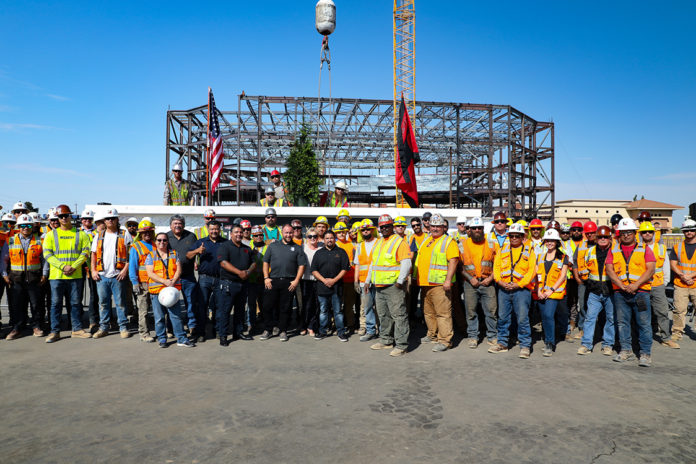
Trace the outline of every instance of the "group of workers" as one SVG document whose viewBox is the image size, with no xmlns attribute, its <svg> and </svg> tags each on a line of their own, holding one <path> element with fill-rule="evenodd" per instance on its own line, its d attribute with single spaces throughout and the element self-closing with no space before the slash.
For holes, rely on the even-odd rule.
<svg viewBox="0 0 696 464">
<path fill-rule="evenodd" d="M 129 218 L 122 229 L 117 211 L 111 208 L 99 217 L 85 210 L 76 225 L 67 204 L 51 210 L 46 225 L 20 201 L 2 219 L 0 265 L 3 278 L 0 295 L 7 286 L 11 329 L 5 339 L 19 338 L 29 324 L 35 337 L 45 336 L 45 306 L 50 307 L 48 344 L 60 339 L 63 301 L 68 307 L 72 338 L 103 338 L 116 328 L 122 338 L 129 338 L 128 313 L 137 314 L 139 339 L 166 347 L 173 336 L 178 346 L 191 347 L 213 336 L 224 346 L 235 340 L 267 340 L 275 336 L 285 343 L 293 332 L 321 340 L 333 334 L 346 343 L 354 332 L 374 350 L 388 350 L 392 357 L 407 353 L 411 331 L 423 321 L 427 331 L 420 344 L 432 344 L 432 352 L 450 350 L 455 328 L 466 335 L 466 346 L 475 350 L 485 338 L 490 353 L 504 353 L 519 343 L 519 358 L 531 357 L 534 328 L 543 333 L 542 356 L 552 356 L 559 342 L 581 341 L 577 354 L 589 355 L 599 341 L 601 353 L 621 363 L 634 358 L 631 324 L 637 327 L 639 366 L 650 366 L 653 337 L 667 347 L 677 349 L 685 331 L 688 301 L 696 305 L 696 222 L 686 217 L 681 228 L 684 238 L 668 251 L 646 212 L 636 221 L 615 215 L 610 226 L 576 222 L 562 225 L 552 220 L 545 227 L 540 219 L 514 222 L 501 212 L 494 214 L 491 231 L 482 218 L 457 218 L 456 231 L 450 234 L 448 221 L 438 213 L 411 218 L 409 225 L 404 217 L 379 216 L 376 226 L 370 218 L 353 222 L 347 209 L 341 209 L 332 228 L 323 215 L 306 228 L 298 218 L 279 227 L 275 207 L 266 208 L 263 226 L 238 217 L 225 235 L 213 209 L 205 212 L 205 225 L 190 232 L 182 215 L 171 216 L 168 232 L 157 232 L 150 218 Z M 663 267 L 668 259 L 674 283 L 674 310 L 671 324 Z M 89 330 L 82 329 L 83 286 L 90 286 Z M 159 292 L 168 287 L 177 288 L 180 298 L 164 303 Z M 147 317 L 151 310 L 154 316 L 154 338 Z M 112 299 L 117 319 L 112 321 Z"/>
</svg>

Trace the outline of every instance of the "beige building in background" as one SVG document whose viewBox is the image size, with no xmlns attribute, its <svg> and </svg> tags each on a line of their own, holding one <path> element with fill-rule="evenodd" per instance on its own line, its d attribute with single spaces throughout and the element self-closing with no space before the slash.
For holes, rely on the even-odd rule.
<svg viewBox="0 0 696 464">
<path fill-rule="evenodd" d="M 651 215 L 654 226 L 663 231 L 672 231 L 672 217 L 673 211 L 681 209 L 684 207 L 645 199 L 629 202 L 622 200 L 586 200 L 578 199 L 557 201 L 554 211 L 555 219 L 561 223 L 571 223 L 575 221 L 585 222 L 590 220 L 599 225 L 610 225 L 611 216 L 618 213 L 623 217 L 630 217 L 636 220 L 641 211 L 648 211 Z"/>
</svg>

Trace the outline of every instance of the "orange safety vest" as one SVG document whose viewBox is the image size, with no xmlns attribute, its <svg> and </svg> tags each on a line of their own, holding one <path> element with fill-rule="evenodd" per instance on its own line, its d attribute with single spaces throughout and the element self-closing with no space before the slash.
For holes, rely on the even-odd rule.
<svg viewBox="0 0 696 464">
<path fill-rule="evenodd" d="M 637 242 L 627 264 L 619 243 L 617 242 L 612 248 L 613 262 L 614 270 L 622 282 L 626 284 L 632 283 L 638 280 L 642 274 L 646 271 L 645 252 L 645 247 Z M 651 280 L 649 280 L 639 288 L 646 291 L 651 291 Z M 611 284 L 616 291 L 620 288 L 614 284 Z"/>
<path fill-rule="evenodd" d="M 681 242 L 674 246 L 674 253 L 678 259 L 677 263 L 677 267 L 681 272 L 690 273 L 694 278 L 696 271 L 696 252 L 692 255 L 691 260 L 687 259 L 686 248 L 683 239 Z M 675 277 L 674 281 L 674 285 L 684 288 L 696 288 L 696 280 L 692 286 L 687 286 L 679 277 Z"/>
<path fill-rule="evenodd" d="M 653 251 L 653 253 L 656 259 L 655 270 L 651 284 L 653 288 L 654 287 L 664 285 L 664 272 L 663 268 L 666 257 L 666 247 L 662 244 L 655 241 L 648 247 Z"/>
<path fill-rule="evenodd" d="M 22 273 L 26 272 L 37 273 L 41 273 L 41 257 L 43 253 L 41 241 L 37 241 L 35 234 L 31 236 L 30 242 L 26 254 L 21 244 L 20 233 L 9 239 L 8 243 L 10 263 L 10 271 L 16 273 Z"/>
<path fill-rule="evenodd" d="M 463 241 L 463 248 L 462 259 L 464 271 L 473 277 L 488 278 L 493 272 L 494 257 L 495 251 L 490 242 L 486 240 L 481 244 L 477 244 L 470 238 L 468 238 Z M 471 251 L 471 247 L 478 247 L 479 245 L 483 250 L 480 263 L 474 263 Z M 480 270 L 480 276 L 476 276 L 476 264 L 479 264 Z"/>
<path fill-rule="evenodd" d="M 576 250 L 577 252 L 577 269 L 581 280 L 586 281 L 589 275 L 589 271 L 587 267 L 586 258 L 590 246 L 584 238 L 583 240 Z"/>
<path fill-rule="evenodd" d="M 350 265 L 350 269 L 347 271 L 342 280 L 345 282 L 350 282 L 351 284 L 354 280 L 354 268 L 353 263 L 355 251 L 355 245 L 350 241 L 343 242 L 337 239 L 336 241 L 336 245 L 343 249 L 347 253 L 349 260 Z"/>
<path fill-rule="evenodd" d="M 147 283 L 149 279 L 146 269 L 145 264 L 147 257 L 151 252 L 142 241 L 139 240 L 131 245 L 135 248 L 138 258 L 138 279 L 140 283 Z"/>
<path fill-rule="evenodd" d="M 530 266 L 535 265 L 530 260 L 531 245 L 522 245 L 522 249 L 517 262 L 513 263 L 513 255 L 509 240 L 505 240 L 503 247 L 500 249 L 501 265 L 501 270 L 500 274 L 502 279 L 509 279 L 510 282 L 518 283 L 522 280 L 529 270 Z M 531 282 L 527 287 L 531 290 L 533 287 Z"/>
<path fill-rule="evenodd" d="M 125 236 L 119 232 L 117 237 L 116 246 L 116 270 L 123 270 L 128 260 L 128 251 L 125 244 Z M 98 233 L 96 237 L 97 241 L 96 258 L 96 263 L 95 270 L 99 272 L 103 271 L 103 252 L 105 231 Z"/>
<path fill-rule="evenodd" d="M 545 252 L 537 256 L 537 288 L 541 288 L 543 290 L 553 289 L 553 287 L 562 274 L 563 263 L 563 259 L 554 259 L 548 274 L 546 273 L 545 260 Z M 565 296 L 567 278 L 549 298 L 549 299 L 560 300 Z"/>
<path fill-rule="evenodd" d="M 171 250 L 168 255 L 166 262 L 159 257 L 159 252 L 155 249 L 149 254 L 151 254 L 153 261 L 153 272 L 160 277 L 170 279 L 176 274 L 177 268 L 177 255 L 175 251 Z M 161 290 L 165 287 L 164 285 L 149 278 L 148 277 L 149 293 L 152 294 L 159 294 Z M 181 291 L 181 284 L 179 280 L 174 286 Z"/>
<path fill-rule="evenodd" d="M 359 277 L 359 281 L 363 283 L 366 281 L 368 273 L 368 269 L 371 262 L 371 253 L 367 253 L 365 245 L 366 242 L 363 241 L 357 249 L 359 263 L 358 267 Z M 373 247 L 374 250 L 374 244 Z"/>
<path fill-rule="evenodd" d="M 593 281 L 600 282 L 605 282 L 609 281 L 609 277 L 606 274 L 606 267 L 605 265 L 600 276 L 599 265 L 597 259 L 597 245 L 590 246 L 587 252 L 585 259 L 588 271 L 588 279 Z"/>
</svg>

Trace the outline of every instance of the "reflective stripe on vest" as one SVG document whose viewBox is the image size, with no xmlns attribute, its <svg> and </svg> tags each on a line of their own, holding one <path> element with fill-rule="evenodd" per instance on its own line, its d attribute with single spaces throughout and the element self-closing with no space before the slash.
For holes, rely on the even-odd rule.
<svg viewBox="0 0 696 464">
<path fill-rule="evenodd" d="M 366 241 L 361 242 L 359 247 L 356 248 L 356 252 L 358 257 L 358 261 L 359 281 L 364 283 L 367 278 L 368 269 L 371 262 L 371 253 L 367 253 L 366 248 Z"/>
<path fill-rule="evenodd" d="M 428 277 L 428 282 L 432 284 L 444 284 L 447 275 L 448 267 L 448 261 L 446 255 L 446 251 L 452 238 L 444 235 L 434 242 L 429 266 Z"/>
<path fill-rule="evenodd" d="M 372 253 L 372 269 L 371 282 L 377 285 L 390 285 L 396 283 L 400 269 L 400 265 L 395 256 L 395 252 L 402 240 L 398 235 L 394 234 L 385 241 L 384 238 L 380 238 L 374 246 Z"/>
<path fill-rule="evenodd" d="M 41 271 L 41 262 L 40 258 L 42 254 L 42 248 L 41 243 L 37 241 L 35 236 L 31 236 L 29 245 L 26 254 L 21 243 L 20 235 L 18 234 L 9 240 L 8 244 L 10 261 L 10 271 L 15 272 L 34 272 Z"/>
<path fill-rule="evenodd" d="M 578 255 L 577 264 L 578 273 L 582 280 L 587 280 L 589 274 L 589 270 L 587 269 L 586 260 L 586 255 L 589 249 L 587 242 L 584 239 L 579 248 L 577 248 Z"/>
<path fill-rule="evenodd" d="M 176 274 L 177 268 L 176 262 L 177 260 L 177 253 L 173 250 L 170 251 L 167 258 L 167 265 L 161 258 L 157 250 L 153 249 L 152 255 L 153 259 L 153 272 L 162 278 L 171 279 Z M 148 278 L 149 294 L 158 294 L 165 286 Z M 180 281 L 174 285 L 177 289 L 181 290 L 181 284 Z"/>
<path fill-rule="evenodd" d="M 546 273 L 545 264 L 545 257 L 546 253 L 537 256 L 537 275 L 538 285 L 544 290 L 552 290 L 553 294 L 548 298 L 555 299 L 562 299 L 565 294 L 566 279 L 555 291 L 553 287 L 561 275 L 561 271 L 563 267 L 563 259 L 554 259 L 553 264 L 548 274 Z"/>
<path fill-rule="evenodd" d="M 610 280 L 606 274 L 606 266 L 604 266 L 601 276 L 599 273 L 599 265 L 597 260 L 596 249 L 596 245 L 590 247 L 586 255 L 585 261 L 588 269 L 588 276 L 589 280 L 600 282 L 607 282 Z"/>
<path fill-rule="evenodd" d="M 133 245 L 136 251 L 138 258 L 138 278 L 139 282 L 144 283 L 148 282 L 148 277 L 145 264 L 147 257 L 151 252 L 147 247 L 142 241 L 136 241 Z"/>
<path fill-rule="evenodd" d="M 48 250 L 46 258 L 54 255 L 60 262 L 71 263 L 78 259 L 82 251 L 79 247 L 80 239 L 80 230 L 75 229 L 75 241 L 73 249 L 61 250 L 60 246 L 60 242 L 58 234 L 58 229 L 53 229 L 54 243 L 54 251 Z"/>
<path fill-rule="evenodd" d="M 641 244 L 637 243 L 630 256 L 627 263 L 622 252 L 620 244 L 617 242 L 612 249 L 614 270 L 622 282 L 626 284 L 630 284 L 637 281 L 646 270 L 645 255 L 645 249 Z M 651 287 L 651 280 L 647 280 L 649 281 L 639 287 L 641 290 L 650 291 Z M 618 289 L 617 285 L 613 285 L 614 289 Z"/>
<path fill-rule="evenodd" d="M 261 206 L 266 207 L 282 207 L 285 200 L 281 198 L 274 201 L 273 205 L 269 205 L 267 198 L 263 198 L 260 203 L 261 203 Z"/>
<path fill-rule="evenodd" d="M 516 281 L 513 279 L 521 280 L 529 269 L 530 245 L 522 245 L 522 249 L 519 257 L 516 263 L 513 263 L 512 250 L 510 246 L 510 242 L 506 241 L 501 250 L 501 262 L 505 263 L 505 259 L 509 257 L 509 263 L 503 265 L 506 266 L 501 269 L 501 278 L 508 278 L 509 276 L 511 282 Z M 519 272 L 518 268 L 521 264 L 523 272 Z"/>
<path fill-rule="evenodd" d="M 683 240 L 674 247 L 674 250 L 678 260 L 676 267 L 683 273 L 691 274 L 696 273 L 696 252 L 692 255 L 691 260 L 687 259 L 685 244 Z M 692 286 L 687 286 L 679 277 L 675 277 L 674 282 L 675 285 L 683 288 L 696 288 L 696 280 Z M 693 274 L 691 277 L 694 278 Z"/>
<path fill-rule="evenodd" d="M 128 251 L 125 245 L 125 237 L 122 233 L 118 233 L 116 242 L 115 251 L 116 261 L 115 266 L 116 270 L 123 270 L 128 260 Z M 97 245 L 95 271 L 102 272 L 104 269 L 103 263 L 105 231 L 97 233 Z"/>
<path fill-rule="evenodd" d="M 656 260 L 655 266 L 655 270 L 651 284 L 653 288 L 664 284 L 664 272 L 663 268 L 666 256 L 666 247 L 662 244 L 654 241 L 649 247 L 652 250 Z"/>
<path fill-rule="evenodd" d="M 169 183 L 169 187 L 170 197 L 172 205 L 177 206 L 187 206 L 188 190 L 188 186 L 186 182 L 182 181 L 178 189 L 174 180 L 170 178 Z"/>
</svg>

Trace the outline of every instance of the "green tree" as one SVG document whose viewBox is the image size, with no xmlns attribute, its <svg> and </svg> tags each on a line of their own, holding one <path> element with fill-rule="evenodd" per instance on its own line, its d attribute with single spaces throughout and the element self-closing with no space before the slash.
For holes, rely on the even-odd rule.
<svg viewBox="0 0 696 464">
<path fill-rule="evenodd" d="M 27 208 L 29 212 L 37 212 L 38 214 L 39 209 L 34 207 L 31 201 L 25 201 L 24 203 Z"/>
<path fill-rule="evenodd" d="M 303 123 L 299 133 L 292 144 L 289 156 L 287 160 L 286 170 L 283 175 L 293 204 L 299 206 L 303 199 L 310 204 L 316 204 L 319 199 L 319 188 L 321 181 L 319 174 L 319 164 L 316 157 L 310 137 L 311 129 L 309 125 Z"/>
</svg>

